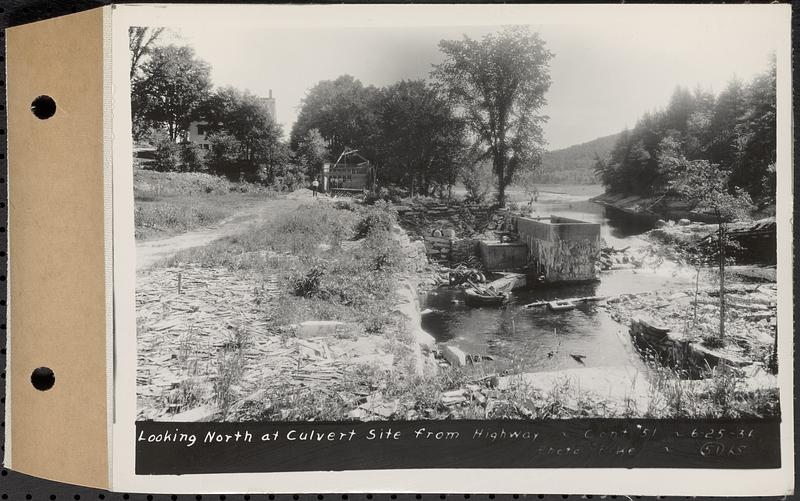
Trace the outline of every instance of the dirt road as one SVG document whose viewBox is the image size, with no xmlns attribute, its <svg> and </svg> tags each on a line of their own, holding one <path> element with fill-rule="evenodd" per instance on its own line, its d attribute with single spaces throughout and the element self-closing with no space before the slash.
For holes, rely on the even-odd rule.
<svg viewBox="0 0 800 501">
<path fill-rule="evenodd" d="M 301 204 L 316 201 L 323 203 L 328 201 L 328 197 L 320 197 L 312 198 L 310 190 L 299 190 L 281 198 L 266 200 L 246 208 L 227 218 L 211 226 L 167 238 L 137 242 L 136 247 L 136 271 L 144 270 L 159 261 L 175 254 L 183 250 L 206 245 L 217 239 L 246 232 L 251 224 L 256 223 L 268 213 L 273 213 L 294 210 Z"/>
</svg>

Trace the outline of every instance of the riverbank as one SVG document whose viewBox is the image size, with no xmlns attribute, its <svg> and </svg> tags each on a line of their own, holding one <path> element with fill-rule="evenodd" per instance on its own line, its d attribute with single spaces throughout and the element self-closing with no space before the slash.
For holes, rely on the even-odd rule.
<svg viewBox="0 0 800 501">
<path fill-rule="evenodd" d="M 272 203 L 272 211 L 265 211 L 242 232 L 179 252 L 137 273 L 137 326 L 139 351 L 138 394 L 139 419 L 167 420 L 337 420 L 362 418 L 359 408 L 370 417 L 387 417 L 382 406 L 385 381 L 405 377 L 422 378 L 432 371 L 431 341 L 420 330 L 415 278 L 426 266 L 424 250 L 406 237 L 387 210 L 301 195 Z"/>
</svg>

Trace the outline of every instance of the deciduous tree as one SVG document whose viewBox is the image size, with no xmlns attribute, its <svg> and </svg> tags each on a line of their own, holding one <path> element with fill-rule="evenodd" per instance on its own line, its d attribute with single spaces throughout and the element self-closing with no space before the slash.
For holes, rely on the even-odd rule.
<svg viewBox="0 0 800 501">
<path fill-rule="evenodd" d="M 550 86 L 549 62 L 553 56 L 539 35 L 526 27 L 512 27 L 495 34 L 486 35 L 479 41 L 465 36 L 462 40 L 442 40 L 439 45 L 445 60 L 436 66 L 432 73 L 443 91 L 458 108 L 471 132 L 484 149 L 484 155 L 491 160 L 497 181 L 499 203 L 504 203 L 506 186 L 512 182 L 516 170 L 537 167 L 544 142 L 541 127 L 547 118 L 539 113 L 546 102 L 545 95 Z"/>
<path fill-rule="evenodd" d="M 730 172 L 707 160 L 689 160 L 680 152 L 678 144 L 674 139 L 667 139 L 662 142 L 659 163 L 662 169 L 670 174 L 670 189 L 695 205 L 694 210 L 712 217 L 717 226 L 717 261 L 719 277 L 719 293 L 720 309 L 719 336 L 720 342 L 724 342 L 726 305 L 725 298 L 725 281 L 726 251 L 728 247 L 728 222 L 747 219 L 755 208 L 748 193 L 741 189 L 729 189 Z"/>
<path fill-rule="evenodd" d="M 295 151 L 311 129 L 317 129 L 321 135 L 328 143 L 332 155 L 337 156 L 347 147 L 357 149 L 367 158 L 375 156 L 373 143 L 377 132 L 377 100 L 380 92 L 374 86 L 364 86 L 360 81 L 349 75 L 343 75 L 333 80 L 321 81 L 308 91 L 301 104 L 300 111 L 291 132 L 291 148 Z"/>
<path fill-rule="evenodd" d="M 142 65 L 142 77 L 132 84 L 132 106 L 134 115 L 140 114 L 145 119 L 163 126 L 170 139 L 174 141 L 187 131 L 191 121 L 197 118 L 200 104 L 207 99 L 211 88 L 210 67 L 206 62 L 195 57 L 194 50 L 187 46 L 168 45 L 153 48 L 150 58 Z"/>
<path fill-rule="evenodd" d="M 323 164 L 329 160 L 330 154 L 327 142 L 321 134 L 318 129 L 310 129 L 298 144 L 296 155 L 296 160 L 305 167 L 306 175 L 313 177 L 321 174 Z"/>
<path fill-rule="evenodd" d="M 455 184 L 465 151 L 465 129 L 463 121 L 455 116 L 448 102 L 422 80 L 399 82 L 382 90 L 379 113 L 379 133 L 377 141 L 378 159 L 381 165 L 380 172 L 382 179 L 403 184 L 417 193 L 428 195 L 436 188 L 443 190 Z"/>
<path fill-rule="evenodd" d="M 276 123 L 266 107 L 258 97 L 248 92 L 242 92 L 230 86 L 218 90 L 208 98 L 201 108 L 201 113 L 210 133 L 218 135 L 220 139 L 218 147 L 221 153 L 223 144 L 226 156 L 233 155 L 240 174 L 252 179 L 257 178 L 271 182 L 274 178 L 275 169 L 290 159 L 288 149 L 282 140 L 282 128 Z M 222 161 L 221 165 L 230 170 L 231 160 L 219 156 L 215 153 L 211 157 L 210 162 Z M 212 140 L 212 153 L 216 144 Z"/>
<path fill-rule="evenodd" d="M 138 27 L 129 27 L 129 46 L 131 55 L 130 78 L 133 80 L 137 72 L 144 57 L 151 53 L 157 40 L 164 32 L 166 28 Z"/>
</svg>

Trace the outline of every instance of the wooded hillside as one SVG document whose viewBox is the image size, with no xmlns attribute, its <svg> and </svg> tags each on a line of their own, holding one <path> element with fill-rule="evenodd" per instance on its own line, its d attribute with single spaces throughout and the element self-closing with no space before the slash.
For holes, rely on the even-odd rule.
<svg viewBox="0 0 800 501">
<path fill-rule="evenodd" d="M 591 141 L 548 152 L 543 155 L 541 168 L 535 173 L 535 182 L 547 184 L 595 184 L 599 182 L 594 169 L 597 158 L 608 159 L 611 151 L 619 136 L 618 133 L 595 139 Z"/>
<path fill-rule="evenodd" d="M 776 127 L 776 65 L 773 57 L 767 69 L 747 83 L 734 77 L 718 95 L 700 88 L 693 90 L 678 86 L 665 109 L 644 114 L 633 129 L 624 131 L 619 136 L 608 160 L 597 161 L 596 170 L 608 192 L 644 196 L 674 193 L 677 181 L 676 170 L 671 166 L 676 162 L 701 168 L 704 161 L 712 179 L 725 179 L 729 193 L 744 191 L 760 208 L 774 204 L 775 197 Z"/>
</svg>

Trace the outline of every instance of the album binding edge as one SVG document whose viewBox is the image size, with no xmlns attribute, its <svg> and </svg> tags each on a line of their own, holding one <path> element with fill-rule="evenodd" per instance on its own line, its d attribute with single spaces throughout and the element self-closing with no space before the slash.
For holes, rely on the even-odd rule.
<svg viewBox="0 0 800 501">
<path fill-rule="evenodd" d="M 109 257 L 106 241 L 108 183 L 106 171 L 110 106 L 107 102 L 108 7 L 97 9 L 12 28 L 7 31 L 9 215 L 9 258 L 8 359 L 5 466 L 23 473 L 69 483 L 102 488 L 110 487 L 109 446 L 110 345 L 107 261 Z M 32 105 L 42 95 L 55 101 L 55 113 L 48 117 L 34 115 Z M 34 388 L 34 370 L 42 377 Z"/>
</svg>

